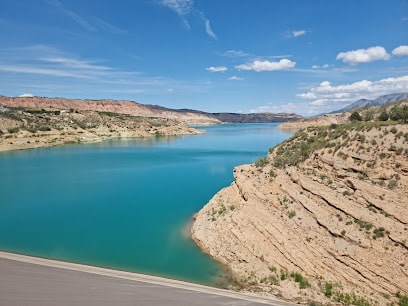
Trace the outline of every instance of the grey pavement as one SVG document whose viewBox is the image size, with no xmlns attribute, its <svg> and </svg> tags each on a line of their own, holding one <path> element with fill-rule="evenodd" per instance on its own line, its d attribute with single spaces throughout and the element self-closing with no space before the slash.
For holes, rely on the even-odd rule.
<svg viewBox="0 0 408 306">
<path fill-rule="evenodd" d="M 60 305 L 64 306 L 73 305 L 143 305 L 155 306 L 160 305 L 193 306 L 226 305 L 249 305 L 254 306 L 263 305 L 287 306 L 292 304 L 284 302 L 253 297 L 225 290 L 160 278 L 131 273 L 60 262 L 43 260 L 29 257 L 0 252 L 0 305 L 13 306 Z"/>
</svg>

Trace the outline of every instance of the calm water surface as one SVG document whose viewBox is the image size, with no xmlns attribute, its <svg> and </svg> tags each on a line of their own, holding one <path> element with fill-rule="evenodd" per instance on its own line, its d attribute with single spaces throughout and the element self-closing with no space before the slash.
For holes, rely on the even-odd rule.
<svg viewBox="0 0 408 306">
<path fill-rule="evenodd" d="M 203 135 L 152 140 L 112 141 L 97 144 L 77 145 L 12 152 L 0 153 L 0 249 L 25 254 L 163 276 L 212 285 L 222 273 L 220 266 L 201 252 L 189 238 L 187 227 L 193 214 L 199 210 L 217 191 L 231 183 L 233 167 L 245 163 L 250 163 L 267 153 L 267 149 L 292 135 L 278 130 L 275 124 L 246 124 L 226 126 L 204 127 L 207 133 Z"/>
</svg>

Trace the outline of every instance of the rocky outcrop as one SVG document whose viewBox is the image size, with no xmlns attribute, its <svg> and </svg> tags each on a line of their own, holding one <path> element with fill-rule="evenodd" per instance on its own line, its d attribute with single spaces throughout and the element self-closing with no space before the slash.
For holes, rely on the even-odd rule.
<svg viewBox="0 0 408 306">
<path fill-rule="evenodd" d="M 408 125 L 383 125 L 372 124 L 313 128 L 297 133 L 293 138 L 270 150 L 268 156 L 258 160 L 254 164 L 237 167 L 234 171 L 235 180 L 232 185 L 218 192 L 196 216 L 192 229 L 192 237 L 203 250 L 217 260 L 227 266 L 240 286 L 247 290 L 273 294 L 292 301 L 313 301 L 324 304 L 340 302 L 358 305 L 387 305 L 394 301 L 396 293 L 408 295 Z"/>
</svg>

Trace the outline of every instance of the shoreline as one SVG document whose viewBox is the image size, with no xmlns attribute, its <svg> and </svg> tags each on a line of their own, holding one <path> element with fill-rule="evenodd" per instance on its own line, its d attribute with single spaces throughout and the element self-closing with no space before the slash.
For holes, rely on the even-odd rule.
<svg viewBox="0 0 408 306">
<path fill-rule="evenodd" d="M 292 304 L 268 297 L 267 298 L 254 295 L 237 292 L 193 283 L 156 276 L 131 272 L 110 269 L 87 265 L 48 259 L 0 251 L 0 259 L 4 259 L 9 260 L 37 265 L 39 270 L 42 267 L 48 267 L 60 269 L 67 271 L 75 271 L 88 273 L 97 276 L 104 276 L 112 278 L 121 279 L 140 282 L 186 290 L 233 298 L 272 305 L 272 303 L 277 302 L 281 305 L 294 305 Z"/>
<path fill-rule="evenodd" d="M 118 140 L 147 140 L 160 139 L 170 137 L 201 135 L 205 133 L 205 131 L 197 128 L 190 128 L 185 133 L 156 135 L 155 134 L 145 135 L 125 136 L 115 135 L 105 135 L 101 136 L 96 134 L 92 135 L 74 135 L 74 137 L 56 139 L 54 138 L 62 136 L 58 134 L 45 134 L 43 140 L 38 142 L 32 141 L 34 137 L 30 136 L 16 137 L 12 139 L 13 143 L 6 143 L 0 139 L 0 153 L 5 152 L 28 150 L 44 148 L 61 147 L 61 146 L 77 144 L 86 144 L 101 143 L 105 141 Z"/>
</svg>

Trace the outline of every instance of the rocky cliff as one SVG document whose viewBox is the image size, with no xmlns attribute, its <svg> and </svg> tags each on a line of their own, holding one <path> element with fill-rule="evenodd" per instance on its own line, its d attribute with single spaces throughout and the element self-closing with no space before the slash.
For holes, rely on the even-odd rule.
<svg viewBox="0 0 408 306">
<path fill-rule="evenodd" d="M 234 181 L 232 185 L 218 192 L 196 216 L 192 228 L 192 237 L 203 250 L 228 268 L 238 284 L 238 288 L 278 296 L 291 301 L 335 305 L 387 305 L 408 298 L 408 125 L 373 122 L 369 123 L 359 123 L 309 128 L 296 133 L 291 139 L 270 150 L 266 157 L 258 159 L 254 164 L 237 167 L 234 171 Z"/>
</svg>

